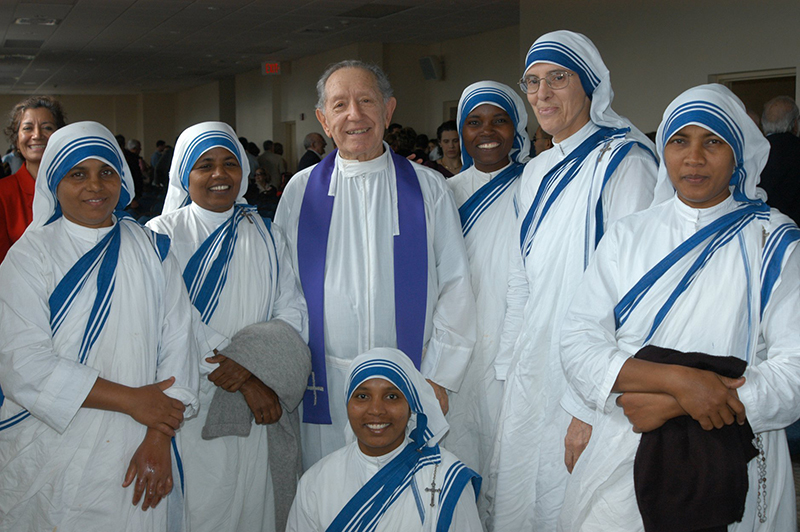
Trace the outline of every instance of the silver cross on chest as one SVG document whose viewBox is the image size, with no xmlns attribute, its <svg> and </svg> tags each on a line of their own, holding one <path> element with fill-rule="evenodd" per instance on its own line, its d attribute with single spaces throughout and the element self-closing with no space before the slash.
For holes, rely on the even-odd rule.
<svg viewBox="0 0 800 532">
<path fill-rule="evenodd" d="M 438 469 L 438 465 L 435 465 L 433 477 L 431 487 L 425 489 L 425 491 L 431 493 L 431 499 L 430 506 L 433 507 L 435 506 L 435 498 L 436 494 L 441 492 L 443 490 L 435 488 L 437 487 L 435 482 L 437 469 Z"/>
<path fill-rule="evenodd" d="M 601 151 L 598 158 L 598 161 L 602 160 L 603 157 L 606 152 L 611 150 L 611 142 L 607 142 Z"/>
<path fill-rule="evenodd" d="M 307 387 L 307 391 L 313 392 L 314 400 L 313 404 L 317 406 L 317 392 L 323 392 L 325 391 L 324 387 L 317 386 L 315 376 L 315 372 L 312 371 L 310 376 L 311 384 Z"/>
</svg>

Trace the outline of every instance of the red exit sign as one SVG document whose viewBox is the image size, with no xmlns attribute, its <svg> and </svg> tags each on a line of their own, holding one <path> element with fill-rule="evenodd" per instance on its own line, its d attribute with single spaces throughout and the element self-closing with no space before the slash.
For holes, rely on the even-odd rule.
<svg viewBox="0 0 800 532">
<path fill-rule="evenodd" d="M 262 75 L 280 75 L 281 69 L 280 62 L 263 62 L 262 65 Z"/>
</svg>

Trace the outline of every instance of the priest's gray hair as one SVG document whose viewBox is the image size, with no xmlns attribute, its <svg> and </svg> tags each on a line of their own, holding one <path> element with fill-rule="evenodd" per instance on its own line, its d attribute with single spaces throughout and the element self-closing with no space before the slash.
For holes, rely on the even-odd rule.
<svg viewBox="0 0 800 532">
<path fill-rule="evenodd" d="M 382 95 L 385 105 L 394 94 L 387 76 L 380 68 L 376 65 L 358 60 L 344 60 L 328 67 L 318 81 L 316 86 L 318 97 L 316 108 L 324 112 L 325 105 L 327 96 L 325 92 L 327 82 L 330 76 L 335 72 L 344 68 L 359 68 L 368 72 L 374 76 L 376 83 L 378 89 Z"/>
<path fill-rule="evenodd" d="M 765 103 L 761 121 L 762 128 L 765 135 L 788 132 L 797 134 L 798 119 L 800 119 L 800 112 L 794 100 L 787 96 L 778 96 Z"/>
</svg>

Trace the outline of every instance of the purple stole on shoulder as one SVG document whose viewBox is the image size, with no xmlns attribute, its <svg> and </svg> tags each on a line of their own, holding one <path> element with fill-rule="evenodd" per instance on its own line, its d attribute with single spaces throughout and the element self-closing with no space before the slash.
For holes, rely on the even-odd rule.
<svg viewBox="0 0 800 532">
<path fill-rule="evenodd" d="M 328 194 L 337 154 L 336 150 L 314 167 L 309 177 L 299 215 L 297 245 L 298 269 L 309 312 L 309 345 L 312 356 L 312 371 L 303 402 L 303 421 L 307 423 L 331 424 L 325 358 L 324 323 L 324 295 L 325 269 L 331 218 L 335 197 Z M 399 234 L 394 237 L 394 281 L 396 336 L 397 348 L 404 352 L 419 370 L 421 362 L 427 303 L 427 285 L 428 267 L 427 234 L 424 201 L 418 179 L 411 163 L 404 158 L 390 151 L 395 170 L 398 202 Z"/>
</svg>

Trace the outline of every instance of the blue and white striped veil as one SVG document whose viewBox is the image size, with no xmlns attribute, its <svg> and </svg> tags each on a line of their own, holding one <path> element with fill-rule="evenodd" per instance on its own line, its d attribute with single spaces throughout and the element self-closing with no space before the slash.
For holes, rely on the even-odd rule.
<svg viewBox="0 0 800 532">
<path fill-rule="evenodd" d="M 536 40 L 527 52 L 523 77 L 532 66 L 539 63 L 550 63 L 567 69 L 577 73 L 584 91 L 591 100 L 590 118 L 592 122 L 599 126 L 615 128 L 631 128 L 627 136 L 638 141 L 655 153 L 653 143 L 627 119 L 617 114 L 611 107 L 614 95 L 611 85 L 610 74 L 597 49 L 591 40 L 582 34 L 565 30 L 560 30 L 544 34 Z"/>
<path fill-rule="evenodd" d="M 754 201 L 767 199 L 765 192 L 757 186 L 760 180 L 760 175 L 767 162 L 770 147 L 769 143 L 752 120 L 748 117 L 743 103 L 727 88 L 718 84 L 706 84 L 689 89 L 676 98 L 665 110 L 662 122 L 658 128 L 656 140 L 658 152 L 662 158 L 654 194 L 653 206 L 673 198 L 675 192 L 663 161 L 663 154 L 666 143 L 674 134 L 687 125 L 696 125 L 716 134 L 732 148 L 736 164 L 730 184 L 733 188 L 734 198 L 738 201 Z"/>
<path fill-rule="evenodd" d="M 121 193 L 114 211 L 122 211 L 132 199 L 134 188 L 132 177 L 123 153 L 114 137 L 107 128 L 96 122 L 85 121 L 71 124 L 55 131 L 49 140 L 41 161 L 36 186 L 33 205 L 33 219 L 30 228 L 38 228 L 58 219 L 62 215 L 57 196 L 57 189 L 60 182 L 73 167 L 86 159 L 98 159 L 112 166 L 121 177 Z"/>
<path fill-rule="evenodd" d="M 384 379 L 395 385 L 405 397 L 411 410 L 411 416 L 406 431 L 407 435 L 411 433 L 419 426 L 425 426 L 423 433 L 417 437 L 417 444 L 434 447 L 448 431 L 449 427 L 432 387 L 415 367 L 412 361 L 402 351 L 392 348 L 374 348 L 355 358 L 351 364 L 345 386 L 345 402 L 347 403 L 355 390 L 361 383 L 374 378 Z M 344 431 L 348 443 L 355 441 L 355 436 L 348 422 Z"/>
<path fill-rule="evenodd" d="M 194 164 L 204 153 L 213 148 L 222 147 L 228 150 L 235 155 L 242 169 L 242 179 L 237 197 L 237 202 L 243 202 L 243 197 L 248 187 L 249 163 L 244 148 L 239 141 L 234 131 L 228 124 L 221 122 L 203 122 L 187 128 L 180 136 L 177 141 L 169 173 L 169 184 L 162 215 L 171 212 L 187 205 L 192 201 L 189 195 L 189 175 Z"/>
<path fill-rule="evenodd" d="M 457 126 L 460 139 L 461 153 L 463 166 L 462 171 L 472 166 L 473 160 L 466 150 L 462 135 L 463 126 L 467 116 L 477 107 L 484 104 L 493 105 L 507 112 L 514 124 L 516 132 L 513 145 L 509 155 L 511 161 L 525 164 L 529 158 L 530 142 L 526 129 L 528 117 L 524 103 L 516 91 L 504 84 L 492 81 L 481 81 L 469 85 L 462 93 L 459 103 L 457 115 Z"/>
</svg>

